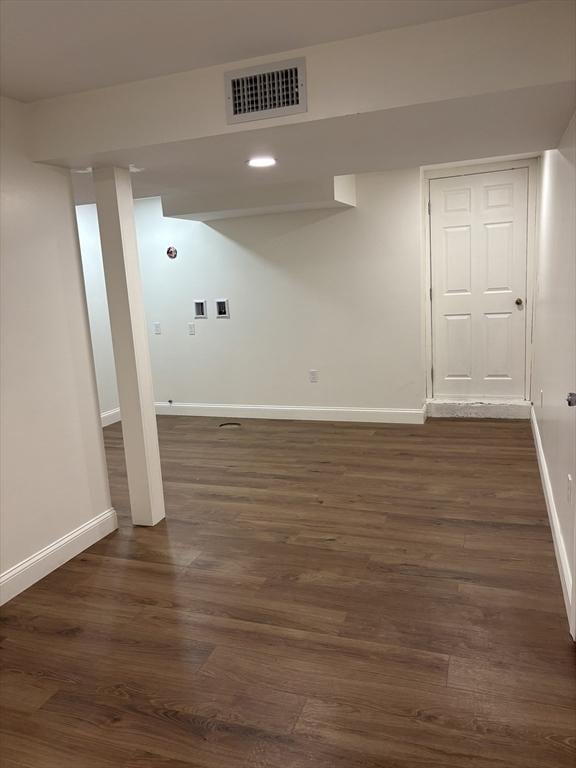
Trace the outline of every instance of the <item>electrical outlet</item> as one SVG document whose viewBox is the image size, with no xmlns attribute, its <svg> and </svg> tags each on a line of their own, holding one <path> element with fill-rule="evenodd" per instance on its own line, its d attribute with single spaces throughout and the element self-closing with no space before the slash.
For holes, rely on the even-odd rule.
<svg viewBox="0 0 576 768">
<path fill-rule="evenodd" d="M 319 379 L 319 374 L 318 370 L 312 369 L 308 372 L 309 383 L 318 383 Z"/>
<path fill-rule="evenodd" d="M 161 330 L 161 326 L 160 322 L 153 322 L 153 331 L 155 335 L 161 335 L 162 331 Z"/>
<path fill-rule="evenodd" d="M 195 326 L 194 322 L 188 322 L 188 335 L 195 335 Z"/>
</svg>

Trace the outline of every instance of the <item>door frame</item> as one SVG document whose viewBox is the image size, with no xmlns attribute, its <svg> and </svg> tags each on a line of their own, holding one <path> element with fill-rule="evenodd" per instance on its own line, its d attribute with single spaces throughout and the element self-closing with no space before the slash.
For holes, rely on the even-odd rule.
<svg viewBox="0 0 576 768">
<path fill-rule="evenodd" d="M 421 184 L 421 216 L 422 220 L 421 241 L 423 288 L 423 335 L 424 343 L 423 356 L 426 375 L 425 385 L 426 402 L 433 401 L 433 390 L 432 367 L 433 363 L 432 306 L 431 216 L 429 208 L 431 180 L 499 171 L 522 169 L 528 170 L 527 251 L 526 278 L 526 311 L 525 375 L 524 400 L 531 401 L 532 344 L 534 321 L 534 303 L 537 243 L 538 190 L 540 173 L 540 155 L 531 154 L 487 159 L 427 166 L 422 166 L 420 170 Z M 486 400 L 493 401 L 493 397 Z"/>
</svg>

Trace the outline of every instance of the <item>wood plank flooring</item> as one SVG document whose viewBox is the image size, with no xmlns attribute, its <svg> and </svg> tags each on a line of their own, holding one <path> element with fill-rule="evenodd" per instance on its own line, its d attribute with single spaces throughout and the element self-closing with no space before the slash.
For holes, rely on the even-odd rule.
<svg viewBox="0 0 576 768">
<path fill-rule="evenodd" d="M 8 604 L 2 612 L 0 685 L 2 713 L 1 766 L 12 768 L 574 768 L 576 762 L 576 699 L 575 650 L 568 631 L 530 428 L 528 422 L 433 420 L 422 426 L 243 421 L 239 428 L 219 428 L 223 420 L 160 416 L 159 425 L 168 519 L 152 529 L 130 526 L 120 424 L 105 429 L 113 501 L 120 514 L 120 529 Z"/>
</svg>

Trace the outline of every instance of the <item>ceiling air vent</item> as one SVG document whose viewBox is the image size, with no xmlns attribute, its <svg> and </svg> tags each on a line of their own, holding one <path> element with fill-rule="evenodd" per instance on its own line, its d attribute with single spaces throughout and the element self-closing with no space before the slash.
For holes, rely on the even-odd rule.
<svg viewBox="0 0 576 768">
<path fill-rule="evenodd" d="M 226 106 L 228 122 L 233 123 L 283 116 L 307 111 L 305 59 L 301 58 L 287 61 L 270 63 L 243 70 L 226 73 Z"/>
</svg>

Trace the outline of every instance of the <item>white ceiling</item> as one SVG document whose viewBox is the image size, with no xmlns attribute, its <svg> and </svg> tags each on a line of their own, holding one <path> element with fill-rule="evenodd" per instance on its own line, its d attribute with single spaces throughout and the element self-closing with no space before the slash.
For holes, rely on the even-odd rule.
<svg viewBox="0 0 576 768">
<path fill-rule="evenodd" d="M 202 191 L 217 195 L 219 190 L 236 191 L 241 202 L 244 190 L 251 186 L 287 184 L 332 176 L 528 152 L 537 152 L 556 146 L 576 106 L 573 82 L 569 82 L 449 100 L 323 120 L 246 131 L 81 158 L 84 165 L 133 165 L 146 169 L 132 176 L 135 197 L 145 197 L 179 190 Z M 77 203 L 93 202 L 94 195 L 91 175 L 72 173 Z M 246 161 L 252 154 L 273 154 L 279 163 L 273 168 L 255 169 L 247 168 Z"/>
<path fill-rule="evenodd" d="M 260 56 L 394 28 L 490 10 L 527 0 L 0 0 L 0 93 L 22 101 L 30 101 Z"/>
</svg>

